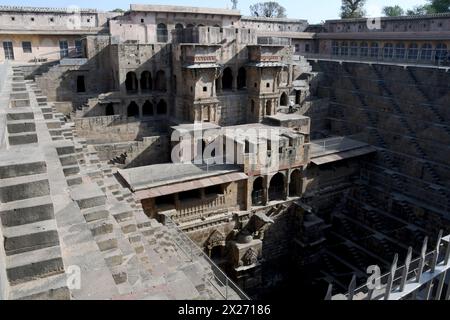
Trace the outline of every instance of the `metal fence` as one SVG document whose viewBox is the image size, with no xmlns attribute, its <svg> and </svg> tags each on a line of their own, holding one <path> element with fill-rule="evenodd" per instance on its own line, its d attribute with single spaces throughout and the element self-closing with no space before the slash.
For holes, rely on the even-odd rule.
<svg viewBox="0 0 450 320">
<path fill-rule="evenodd" d="M 450 267 L 450 235 L 442 239 L 442 230 L 438 237 L 435 247 L 431 252 L 427 253 L 428 243 L 428 238 L 425 238 L 422 247 L 420 257 L 413 260 L 412 257 L 413 249 L 409 248 L 404 265 L 397 268 L 398 260 L 398 254 L 395 255 L 394 260 L 388 273 L 380 277 L 372 280 L 370 285 L 366 284 L 360 288 L 356 288 L 356 277 L 354 276 L 349 286 L 348 294 L 344 295 L 332 296 L 333 287 L 330 283 L 325 300 L 402 300 L 406 299 L 441 300 L 450 300 L 450 283 L 445 293 L 443 291 L 444 287 Z M 378 287 L 374 286 L 378 281 Z"/>
<path fill-rule="evenodd" d="M 450 55 L 444 55 L 435 51 L 434 51 L 425 59 L 420 53 L 412 58 L 405 54 L 401 56 L 383 54 L 383 52 L 371 55 L 371 54 L 366 55 L 334 54 L 312 53 L 302 53 L 302 56 L 307 59 L 330 60 L 353 62 L 368 62 L 406 65 L 421 66 L 427 66 L 450 67 Z"/>
<path fill-rule="evenodd" d="M 211 260 L 209 256 L 187 236 L 185 232 L 181 230 L 173 220 L 169 217 L 165 215 L 165 224 L 172 232 L 175 243 L 191 262 L 197 261 L 201 262 L 203 260 L 211 267 L 212 273 L 210 277 L 207 280 L 212 287 L 226 300 L 250 300 L 250 298 Z"/>
<path fill-rule="evenodd" d="M 290 38 L 272 37 L 258 37 L 257 42 L 260 45 L 278 45 L 287 46 L 291 45 L 291 40 Z"/>
</svg>

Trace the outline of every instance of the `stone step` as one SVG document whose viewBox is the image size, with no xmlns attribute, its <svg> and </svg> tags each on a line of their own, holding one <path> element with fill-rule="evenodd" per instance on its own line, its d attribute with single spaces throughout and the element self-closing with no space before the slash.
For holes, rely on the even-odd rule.
<svg viewBox="0 0 450 320">
<path fill-rule="evenodd" d="M 50 129 L 47 131 L 51 134 L 49 135 L 53 137 L 59 136 L 62 136 L 62 130 L 60 129 Z"/>
<path fill-rule="evenodd" d="M 118 242 L 117 238 L 115 238 L 114 234 L 103 234 L 105 235 L 101 235 L 94 237 L 94 238 L 101 252 L 116 249 L 118 248 Z"/>
<path fill-rule="evenodd" d="M 17 148 L 12 148 L 6 151 L 0 153 L 0 179 L 14 178 L 15 177 L 46 173 L 47 170 L 46 163 L 42 155 L 38 149 L 28 148 L 24 149 L 24 148 L 19 147 Z"/>
<path fill-rule="evenodd" d="M 4 227 L 13 227 L 47 220 L 54 219 L 54 211 L 53 202 L 50 196 L 45 196 L 41 197 L 21 200 L 0 205 L 0 216 L 1 222 Z"/>
<path fill-rule="evenodd" d="M 32 198 L 46 196 L 50 194 L 50 189 L 48 180 L 48 176 L 45 174 L 37 174 L 33 175 L 4 179 L 0 180 L 0 201 L 5 203 L 10 202 Z"/>
<path fill-rule="evenodd" d="M 92 221 L 94 222 L 89 222 L 88 225 L 90 229 L 93 236 L 95 237 L 103 235 L 105 235 L 113 233 L 114 228 L 113 224 L 108 220 L 110 219 L 101 219 L 103 220 Z"/>
<path fill-rule="evenodd" d="M 111 270 L 112 275 L 116 284 L 116 285 L 125 284 L 126 284 L 128 280 L 128 276 L 126 271 L 126 267 L 121 265 L 117 265 L 119 266 L 112 267 Z M 132 290 L 131 287 L 130 290 Z"/>
<path fill-rule="evenodd" d="M 59 239 L 57 229 L 56 221 L 52 219 L 50 220 L 40 221 L 29 224 L 3 228 L 4 243 L 5 251 L 8 256 L 36 250 L 48 247 L 59 245 Z"/>
<path fill-rule="evenodd" d="M 67 277 L 65 273 L 62 273 L 28 282 L 16 285 L 10 288 L 8 299 L 11 300 L 70 300 L 71 296 L 70 291 L 67 286 Z"/>
<path fill-rule="evenodd" d="M 63 141 L 59 142 L 55 142 L 55 147 L 59 156 L 70 154 L 74 154 L 75 152 L 75 148 L 73 142 L 66 141 Z"/>
<path fill-rule="evenodd" d="M 20 109 L 8 109 L 7 118 L 8 121 L 29 120 L 33 120 L 34 118 L 34 113 L 32 108 L 22 108 Z"/>
<path fill-rule="evenodd" d="M 121 265 L 123 262 L 123 257 L 122 252 L 118 249 L 114 249 L 103 252 L 104 258 L 106 263 L 108 267 L 115 267 Z"/>
<path fill-rule="evenodd" d="M 29 95 L 28 91 L 24 90 L 21 91 L 13 90 L 10 95 L 11 99 L 20 99 L 29 100 Z"/>
<path fill-rule="evenodd" d="M 66 180 L 69 187 L 74 186 L 81 185 L 83 182 L 82 176 L 80 174 L 77 174 L 73 175 L 66 177 Z"/>
<path fill-rule="evenodd" d="M 38 138 L 36 133 L 31 133 L 27 132 L 29 133 L 21 133 L 9 134 L 8 137 L 9 144 L 13 146 L 18 145 L 31 144 L 36 143 L 38 142 Z"/>
<path fill-rule="evenodd" d="M 55 246 L 33 251 L 32 254 L 28 252 L 6 257 L 6 266 L 7 276 L 11 286 L 12 286 L 50 276 L 63 273 L 64 269 L 63 261 L 61 257 L 61 251 L 59 246 Z"/>
<path fill-rule="evenodd" d="M 133 220 L 135 219 L 129 219 L 119 222 L 119 224 L 123 233 L 125 234 L 129 234 L 137 231 L 137 226 L 135 221 Z"/>
<path fill-rule="evenodd" d="M 99 220 L 106 219 L 109 215 L 109 213 L 105 205 L 101 205 L 101 206 L 94 207 L 87 209 L 85 209 L 81 211 L 86 221 L 87 222 L 91 222 Z"/>
<path fill-rule="evenodd" d="M 92 164 L 96 164 L 100 163 L 100 160 L 97 154 L 92 155 L 91 153 L 91 155 L 87 155 L 86 159 Z"/>
<path fill-rule="evenodd" d="M 61 129 L 61 125 L 60 121 L 56 120 L 50 120 L 46 121 L 47 128 L 50 129 Z M 42 108 L 40 109 L 45 109 L 43 108 Z M 45 111 L 44 113 L 46 113 Z"/>
<path fill-rule="evenodd" d="M 15 120 L 11 121 L 8 121 L 7 124 L 8 133 L 11 134 L 23 133 L 36 132 L 36 125 L 34 121 L 35 120 Z"/>
<path fill-rule="evenodd" d="M 77 154 L 75 153 L 71 154 L 67 154 L 59 157 L 60 160 L 62 165 L 63 166 L 78 165 L 78 163 Z"/>
<path fill-rule="evenodd" d="M 11 99 L 10 102 L 11 107 L 13 108 L 17 108 L 30 107 L 30 100 L 28 99 Z"/>
<path fill-rule="evenodd" d="M 80 173 L 80 169 L 77 163 L 76 165 L 72 165 L 64 166 L 62 167 L 64 174 L 66 177 Z"/>
<path fill-rule="evenodd" d="M 122 203 L 117 203 L 111 207 L 109 211 L 112 216 L 116 219 L 116 221 L 120 222 L 130 218 L 134 216 L 134 214 L 133 210 L 129 205 Z"/>
<path fill-rule="evenodd" d="M 70 193 L 73 200 L 76 201 L 80 209 L 85 209 L 100 206 L 105 204 L 106 200 L 106 196 L 97 185 L 93 184 L 87 184 L 87 183 L 80 186 L 75 186 L 71 188 Z"/>
</svg>

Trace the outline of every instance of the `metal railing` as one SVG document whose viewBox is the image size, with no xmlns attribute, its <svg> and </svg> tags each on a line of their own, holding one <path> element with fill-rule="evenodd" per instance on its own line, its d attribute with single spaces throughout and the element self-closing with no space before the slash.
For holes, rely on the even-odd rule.
<svg viewBox="0 0 450 320">
<path fill-rule="evenodd" d="M 272 37 L 258 37 L 257 42 L 257 44 L 262 45 L 278 45 L 287 46 L 291 45 L 291 40 L 290 38 Z"/>
<path fill-rule="evenodd" d="M 353 62 L 368 62 L 383 63 L 399 65 L 427 66 L 450 67 L 450 55 L 444 55 L 433 51 L 431 55 L 427 54 L 426 60 L 420 52 L 412 58 L 406 54 L 399 56 L 394 53 L 393 55 L 381 52 L 372 55 L 370 52 L 366 55 L 356 54 L 357 55 L 345 54 L 340 54 L 308 53 L 302 53 L 301 56 L 307 59 L 330 60 Z"/>
<path fill-rule="evenodd" d="M 439 300 L 441 299 L 450 300 L 450 285 L 443 296 L 442 291 L 450 265 L 450 235 L 442 239 L 442 230 L 439 235 L 435 248 L 431 252 L 426 253 L 428 245 L 428 238 L 425 238 L 422 247 L 420 257 L 412 260 L 413 249 L 409 248 L 404 265 L 397 267 L 398 255 L 395 256 L 389 272 L 373 280 L 370 286 L 367 284 L 355 289 L 356 277 L 354 276 L 349 287 L 349 291 L 345 296 L 345 300 L 402 300 L 412 295 L 414 299 L 420 294 L 424 295 L 425 300 L 430 300 L 432 294 L 433 282 L 439 279 L 434 299 Z M 332 300 L 332 285 L 330 285 L 327 293 L 326 300 Z M 379 283 L 378 288 L 374 288 L 375 281 Z"/>
<path fill-rule="evenodd" d="M 313 156 L 319 155 L 328 151 L 332 151 L 349 149 L 355 146 L 355 141 L 349 139 L 345 137 L 336 137 L 338 138 L 325 139 L 327 140 L 319 141 L 313 141 L 312 140 L 310 153 L 312 157 Z"/>
<path fill-rule="evenodd" d="M 165 218 L 165 224 L 173 233 L 173 239 L 176 244 L 191 262 L 204 260 L 211 268 L 212 272 L 211 277 L 208 277 L 209 284 L 226 300 L 251 300 L 248 296 L 212 261 L 208 255 L 186 235 L 170 217 L 166 215 Z"/>
</svg>

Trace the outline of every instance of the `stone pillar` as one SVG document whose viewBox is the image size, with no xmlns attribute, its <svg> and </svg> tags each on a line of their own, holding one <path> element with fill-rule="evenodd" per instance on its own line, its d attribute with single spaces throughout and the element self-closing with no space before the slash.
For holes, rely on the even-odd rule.
<svg viewBox="0 0 450 320">
<path fill-rule="evenodd" d="M 284 183 L 285 185 L 284 190 L 285 188 L 284 196 L 284 200 L 287 200 L 289 195 L 289 179 L 290 177 L 289 172 L 288 170 L 287 175 L 285 178 L 285 183 Z"/>
<path fill-rule="evenodd" d="M 139 111 L 139 118 L 142 119 L 143 117 L 143 105 L 141 102 L 139 105 L 138 103 Z"/>
<path fill-rule="evenodd" d="M 137 80 L 137 90 L 139 95 L 143 94 L 142 93 L 141 83 L 141 79 L 136 76 Z"/>
<path fill-rule="evenodd" d="M 237 91 L 237 86 L 238 88 L 237 81 L 237 75 L 238 77 L 237 71 L 234 70 L 233 73 L 232 91 L 235 92 Z"/>
</svg>

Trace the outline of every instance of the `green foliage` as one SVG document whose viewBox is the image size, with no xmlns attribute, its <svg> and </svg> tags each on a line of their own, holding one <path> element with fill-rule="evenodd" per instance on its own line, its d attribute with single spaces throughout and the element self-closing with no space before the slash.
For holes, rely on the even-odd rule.
<svg viewBox="0 0 450 320">
<path fill-rule="evenodd" d="M 364 7 L 366 3 L 366 0 L 342 0 L 341 11 L 341 17 L 342 19 L 353 18 L 361 18 L 365 16 L 366 14 Z"/>
<path fill-rule="evenodd" d="M 250 11 L 252 15 L 253 16 L 258 17 L 279 18 L 285 18 L 286 16 L 286 9 L 278 3 L 276 2 L 270 1 L 272 2 L 265 2 L 257 3 L 253 5 L 250 6 Z"/>
<path fill-rule="evenodd" d="M 399 5 L 394 5 L 396 6 L 386 6 L 383 8 L 383 12 L 385 16 L 390 17 L 402 16 L 406 13 L 405 12 Z"/>
</svg>

